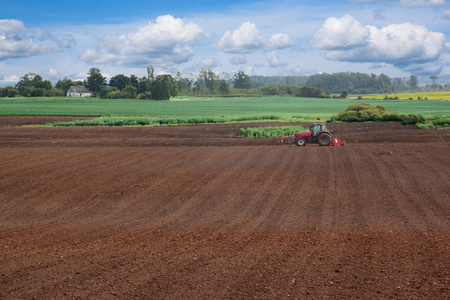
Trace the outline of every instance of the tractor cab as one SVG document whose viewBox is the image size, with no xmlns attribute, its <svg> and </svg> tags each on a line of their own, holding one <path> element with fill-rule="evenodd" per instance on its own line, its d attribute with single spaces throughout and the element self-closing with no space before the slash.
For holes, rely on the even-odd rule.
<svg viewBox="0 0 450 300">
<path fill-rule="evenodd" d="M 312 138 L 316 138 L 319 133 L 323 131 L 327 131 L 325 123 L 313 123 L 310 127 L 311 134 Z"/>
</svg>

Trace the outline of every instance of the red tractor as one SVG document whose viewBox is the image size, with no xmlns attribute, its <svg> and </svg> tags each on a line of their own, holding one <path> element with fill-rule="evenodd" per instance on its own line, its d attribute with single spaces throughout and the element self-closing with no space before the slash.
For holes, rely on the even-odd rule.
<svg viewBox="0 0 450 300">
<path fill-rule="evenodd" d="M 333 138 L 330 132 L 326 130 L 326 125 L 323 123 L 313 123 L 310 128 L 310 131 L 300 132 L 296 133 L 295 136 L 290 135 L 281 137 L 281 142 L 286 144 L 290 141 L 299 146 L 304 146 L 308 143 L 317 143 L 321 146 L 343 146 L 344 144 L 341 139 Z"/>
</svg>

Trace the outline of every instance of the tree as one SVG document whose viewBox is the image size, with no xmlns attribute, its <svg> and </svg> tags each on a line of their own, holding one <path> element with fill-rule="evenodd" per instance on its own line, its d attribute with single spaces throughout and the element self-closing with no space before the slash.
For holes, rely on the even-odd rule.
<svg viewBox="0 0 450 300">
<path fill-rule="evenodd" d="M 67 94 L 67 92 L 71 86 L 75 86 L 76 84 L 70 79 L 66 77 L 63 77 L 65 78 L 61 80 L 61 79 L 56 83 L 55 87 L 61 90 L 62 90 L 65 95 Z"/>
<path fill-rule="evenodd" d="M 225 79 L 221 79 L 220 81 L 219 79 L 219 88 L 218 86 L 219 92 L 223 95 L 225 95 L 230 93 L 230 85 Z"/>
<path fill-rule="evenodd" d="M 216 90 L 218 86 L 218 82 L 219 76 L 214 72 L 210 66 L 206 67 L 202 67 L 198 75 L 197 80 L 195 84 L 196 88 L 196 90 L 200 92 L 204 90 L 204 89 L 208 89 L 210 93 L 214 93 Z"/>
<path fill-rule="evenodd" d="M 130 85 L 127 85 L 124 89 L 123 87 L 122 94 L 121 92 L 123 98 L 126 99 L 137 99 L 138 95 L 137 93 L 137 89 L 134 87 Z"/>
<path fill-rule="evenodd" d="M 416 90 L 418 86 L 418 80 L 417 76 L 411 75 L 409 80 L 409 84 L 412 90 Z"/>
<path fill-rule="evenodd" d="M 152 99 L 159 100 L 169 100 L 171 95 L 172 88 L 171 84 L 176 85 L 171 75 L 158 75 L 155 79 L 153 83 L 152 90 Z"/>
<path fill-rule="evenodd" d="M 154 79 L 154 67 L 152 65 L 148 65 L 150 66 L 147 66 L 147 70 L 148 78 L 149 83 L 152 83 Z"/>
<path fill-rule="evenodd" d="M 147 92 L 150 92 L 148 81 L 148 77 L 144 76 L 142 78 L 138 78 L 138 84 L 137 91 L 138 89 L 138 94 L 143 94 Z"/>
<path fill-rule="evenodd" d="M 342 91 L 342 92 L 339 97 L 339 98 L 346 99 L 348 95 L 348 91 L 346 90 Z"/>
<path fill-rule="evenodd" d="M 131 85 L 131 79 L 126 76 L 122 74 L 118 74 L 110 79 L 110 81 L 109 85 L 112 87 L 117 87 L 121 92 L 127 85 Z"/>
<path fill-rule="evenodd" d="M 96 94 L 100 92 L 106 84 L 106 77 L 103 77 L 99 68 L 91 68 L 88 73 L 88 75 L 89 75 L 85 81 L 85 86 Z"/>
<path fill-rule="evenodd" d="M 186 79 L 182 77 L 182 74 L 178 71 L 177 70 L 177 74 L 175 79 L 177 84 L 178 91 L 183 91 L 184 89 L 189 90 L 190 88 L 190 83 L 188 80 L 186 83 Z"/>
<path fill-rule="evenodd" d="M 137 76 L 133 75 L 131 75 L 130 78 L 130 84 L 138 90 L 139 90 L 139 78 Z"/>
<path fill-rule="evenodd" d="M 21 77 L 15 87 L 19 92 L 22 95 L 26 95 L 26 89 L 28 93 L 31 89 L 35 88 L 34 84 L 39 81 L 39 77 L 42 82 L 42 77 L 37 74 L 29 72 Z M 34 79 L 37 78 L 36 80 Z"/>
<path fill-rule="evenodd" d="M 52 94 L 51 90 L 53 89 L 51 82 L 48 80 L 43 80 L 39 74 L 32 73 L 30 72 L 21 77 L 19 81 L 15 86 L 17 89 L 20 95 L 27 96 L 51 96 Z"/>
<path fill-rule="evenodd" d="M 251 76 L 246 75 L 243 71 L 236 72 L 233 78 L 233 82 L 234 88 L 241 89 L 250 89 L 252 86 L 252 81 L 250 77 Z"/>
<path fill-rule="evenodd" d="M 432 81 L 433 85 L 436 84 L 437 80 L 438 80 L 438 76 L 434 75 L 431 75 L 430 78 Z"/>
</svg>

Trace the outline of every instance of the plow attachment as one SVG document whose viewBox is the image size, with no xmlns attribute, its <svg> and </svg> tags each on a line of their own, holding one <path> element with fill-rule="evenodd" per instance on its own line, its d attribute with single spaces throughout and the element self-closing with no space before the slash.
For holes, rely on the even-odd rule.
<svg viewBox="0 0 450 300">
<path fill-rule="evenodd" d="M 284 144 L 294 143 L 295 145 L 295 140 L 292 135 L 287 135 L 289 136 L 281 136 L 280 138 L 280 142 Z M 345 146 L 345 142 L 338 138 L 332 138 L 330 145 L 333 146 Z"/>
<path fill-rule="evenodd" d="M 337 138 L 333 138 L 332 141 L 331 145 L 334 146 L 344 146 L 345 144 L 342 140 Z"/>
</svg>

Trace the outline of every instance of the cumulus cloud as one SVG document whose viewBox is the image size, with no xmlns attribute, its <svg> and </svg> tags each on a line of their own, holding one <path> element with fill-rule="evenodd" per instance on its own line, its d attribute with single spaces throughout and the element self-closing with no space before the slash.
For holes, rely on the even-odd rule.
<svg viewBox="0 0 450 300">
<path fill-rule="evenodd" d="M 280 59 L 276 51 L 270 51 L 272 52 L 268 52 L 266 56 L 267 60 L 268 60 L 271 67 L 278 67 L 282 66 L 287 65 L 287 62 L 284 60 Z"/>
<path fill-rule="evenodd" d="M 40 45 L 40 44 L 33 40 L 33 37 L 28 35 L 28 30 L 24 27 L 22 22 L 17 20 L 0 20 L 0 61 L 13 58 L 17 58 L 28 57 L 48 52 L 52 52 L 52 49 L 44 45 Z"/>
<path fill-rule="evenodd" d="M 140 66 L 148 64 L 162 65 L 166 66 L 186 62 L 195 54 L 188 44 L 207 37 L 207 34 L 195 23 L 186 23 L 182 20 L 169 15 L 157 17 L 156 23 L 149 22 L 146 26 L 139 29 L 135 32 L 120 36 L 108 35 L 97 37 L 97 49 L 87 49 L 80 59 L 89 63 L 100 64 L 106 64 L 120 66 Z"/>
<path fill-rule="evenodd" d="M 47 79 L 51 81 L 56 81 L 62 78 L 63 78 L 63 74 L 54 69 L 48 69 L 43 71 L 39 74 L 45 79 Z"/>
<path fill-rule="evenodd" d="M 18 75 L 14 75 L 6 76 L 4 72 L 1 72 L 0 75 L 0 81 L 12 82 L 16 82 L 19 81 L 20 77 Z"/>
<path fill-rule="evenodd" d="M 271 37 L 267 42 L 267 47 L 270 49 L 281 49 L 293 46 L 293 42 L 287 34 L 278 33 L 271 36 Z"/>
<path fill-rule="evenodd" d="M 409 7 L 414 7 L 433 6 L 442 6 L 446 5 L 445 0 L 401 0 L 400 3 L 401 5 Z"/>
<path fill-rule="evenodd" d="M 257 29 L 255 24 L 248 22 L 244 22 L 240 27 L 240 28 L 232 32 L 230 31 L 225 32 L 225 33 L 219 41 L 216 46 L 219 49 L 221 49 L 226 52 L 235 53 L 248 53 L 257 50 L 264 44 L 264 40 Z"/>
<path fill-rule="evenodd" d="M 64 48 L 69 48 L 74 46 L 75 40 L 70 36 L 61 39 L 51 34 L 50 29 L 45 29 L 43 34 L 39 34 L 38 31 L 26 29 L 21 21 L 15 20 L 4 19 L 0 21 L 0 61 L 9 59 L 35 56 L 43 53 L 47 53 L 59 51 L 60 50 L 54 48 L 54 44 L 50 42 L 54 42 L 59 49 Z"/>
<path fill-rule="evenodd" d="M 4 20 L 0 20 L 0 33 L 4 34 L 15 34 L 22 33 L 27 31 L 22 22 L 18 20 L 10 19 L 2 19 Z"/>
<path fill-rule="evenodd" d="M 315 46 L 322 50 L 322 56 L 327 59 L 331 60 L 352 62 L 381 63 L 385 63 L 393 65 L 404 70 L 409 70 L 416 65 L 419 69 L 421 65 L 438 62 L 441 53 L 444 51 L 446 42 L 444 34 L 437 32 L 432 32 L 423 26 L 409 23 L 399 24 L 393 24 L 379 29 L 374 26 L 366 26 L 364 31 L 362 25 L 350 16 L 345 16 L 343 22 L 333 18 L 332 23 L 337 24 L 337 27 L 344 27 L 358 36 L 353 42 L 348 40 L 350 38 L 339 34 L 341 31 L 329 26 L 330 23 L 328 19 L 323 27 L 314 37 Z M 332 37 L 334 32 L 336 35 L 331 42 L 327 39 Z"/>
<path fill-rule="evenodd" d="M 214 46 L 216 48 L 228 53 L 249 53 L 264 49 L 275 50 L 289 47 L 294 44 L 288 35 L 280 33 L 272 35 L 268 40 L 261 35 L 257 29 L 255 24 L 250 22 L 244 22 L 236 31 L 227 31 Z"/>
<path fill-rule="evenodd" d="M 367 44 L 367 40 L 371 31 L 349 15 L 346 15 L 339 19 L 332 17 L 326 20 L 325 24 L 323 26 L 313 37 L 313 44 L 316 48 L 325 49 L 346 49 L 363 46 Z"/>
<path fill-rule="evenodd" d="M 222 66 L 222 65 L 221 61 L 216 58 L 206 58 L 202 60 L 201 59 L 200 65 L 206 67 L 218 67 Z"/>
</svg>

